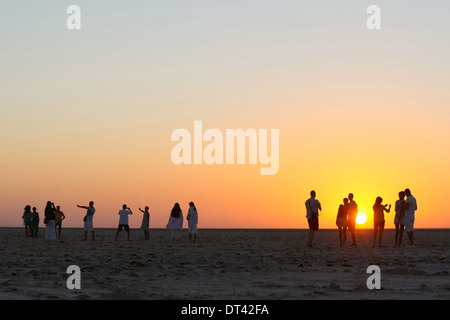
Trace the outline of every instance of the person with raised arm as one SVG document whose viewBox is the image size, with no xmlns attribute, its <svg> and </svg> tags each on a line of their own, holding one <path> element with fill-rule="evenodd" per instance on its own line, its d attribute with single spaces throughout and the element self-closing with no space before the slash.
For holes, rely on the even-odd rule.
<svg viewBox="0 0 450 320">
<path fill-rule="evenodd" d="M 95 239 L 95 237 L 93 223 L 93 217 L 95 212 L 94 203 L 93 201 L 89 201 L 89 206 L 83 206 L 77 205 L 77 207 L 82 208 L 87 210 L 84 219 L 83 218 L 84 224 L 84 237 L 83 241 L 86 241 L 88 232 L 89 230 L 91 233 L 93 242 Z"/>
</svg>

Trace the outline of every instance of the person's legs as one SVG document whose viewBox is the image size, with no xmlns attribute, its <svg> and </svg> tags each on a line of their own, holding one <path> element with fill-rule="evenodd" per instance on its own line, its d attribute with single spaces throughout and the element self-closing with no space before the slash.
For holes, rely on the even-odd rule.
<svg viewBox="0 0 450 320">
<path fill-rule="evenodd" d="M 384 229 L 384 226 L 382 225 L 380 226 L 379 235 L 379 240 L 378 238 L 379 243 L 378 244 L 380 248 L 382 245 L 382 241 Z"/>
<path fill-rule="evenodd" d="M 314 237 L 314 232 L 316 231 L 312 230 L 309 230 L 308 242 L 307 244 L 308 246 L 312 246 L 313 239 Z"/>
<path fill-rule="evenodd" d="M 352 246 L 356 246 L 356 234 L 355 227 L 352 223 L 349 227 L 350 233 L 351 233 L 352 241 Z"/>
<path fill-rule="evenodd" d="M 55 225 L 55 232 L 56 230 L 57 228 L 58 230 L 58 238 L 60 241 L 61 233 L 61 222 L 57 223 Z"/>
<path fill-rule="evenodd" d="M 347 227 L 344 225 L 342 232 L 343 230 L 343 245 L 345 245 L 346 241 L 346 235 Z"/>
<path fill-rule="evenodd" d="M 409 245 L 412 246 L 414 245 L 414 238 L 413 231 L 414 219 L 410 217 L 405 217 L 405 222 L 406 230 L 410 244 L 409 242 Z"/>
<path fill-rule="evenodd" d="M 400 247 L 402 242 L 403 234 L 405 227 L 404 225 L 400 225 L 399 237 L 398 246 Z"/>
<path fill-rule="evenodd" d="M 313 217 L 315 218 L 308 219 L 308 225 L 310 230 L 309 233 L 308 237 L 308 241 L 307 245 L 311 247 L 313 243 L 314 233 L 317 229 L 318 231 L 318 219 L 317 217 Z"/>
<path fill-rule="evenodd" d="M 343 244 L 343 234 L 342 234 L 343 232 L 342 227 L 338 227 L 339 236 L 340 246 L 344 245 Z"/>
<path fill-rule="evenodd" d="M 411 232 L 407 232 L 407 233 L 409 240 L 410 243 L 409 243 L 411 246 L 414 245 L 414 236 L 413 231 L 409 231 Z"/>
<path fill-rule="evenodd" d="M 373 247 L 375 247 L 376 241 L 377 239 L 378 225 L 375 221 L 374 226 L 374 230 L 373 243 Z"/>
<path fill-rule="evenodd" d="M 399 228 L 399 223 L 395 223 L 395 243 L 394 247 L 397 247 L 399 235 L 400 231 Z"/>
</svg>

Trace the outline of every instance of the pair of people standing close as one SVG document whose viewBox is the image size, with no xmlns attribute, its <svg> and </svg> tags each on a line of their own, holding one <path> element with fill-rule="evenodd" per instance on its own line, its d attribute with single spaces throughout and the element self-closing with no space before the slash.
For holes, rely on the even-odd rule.
<svg viewBox="0 0 450 320">
<path fill-rule="evenodd" d="M 24 209 L 24 213 L 22 217 L 24 226 L 25 226 L 25 236 L 28 237 L 37 238 L 38 233 L 39 217 L 39 213 L 35 210 L 38 210 L 34 206 L 31 210 L 31 206 L 27 205 Z"/>
<path fill-rule="evenodd" d="M 181 241 L 181 233 L 183 225 L 183 216 L 182 211 L 179 204 L 175 203 L 170 215 L 168 223 L 166 228 L 171 230 L 172 239 L 177 241 Z M 189 202 L 189 209 L 187 217 L 188 222 L 189 236 L 190 241 L 196 242 L 198 233 L 197 224 L 198 226 L 198 215 L 197 210 L 193 202 Z"/>
<path fill-rule="evenodd" d="M 336 225 L 338 226 L 339 234 L 340 246 L 345 245 L 346 241 L 346 232 L 348 228 L 352 237 L 352 246 L 357 246 L 356 241 L 356 219 L 358 211 L 358 207 L 357 203 L 353 200 L 355 196 L 351 193 L 349 193 L 348 198 L 343 198 L 343 203 L 339 207 L 337 216 L 336 221 Z"/>
<path fill-rule="evenodd" d="M 399 192 L 399 200 L 396 201 L 395 206 L 395 210 L 396 214 L 394 219 L 395 229 L 396 229 L 395 236 L 395 247 L 400 246 L 402 242 L 403 232 L 406 228 L 407 235 L 409 240 L 409 246 L 414 247 L 414 230 L 415 212 L 417 209 L 417 202 L 414 196 L 413 197 L 409 188 Z"/>
</svg>

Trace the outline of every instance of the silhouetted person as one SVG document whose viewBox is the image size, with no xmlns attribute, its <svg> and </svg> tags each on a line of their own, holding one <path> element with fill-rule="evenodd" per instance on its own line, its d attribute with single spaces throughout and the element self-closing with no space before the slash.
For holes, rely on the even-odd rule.
<svg viewBox="0 0 450 320">
<path fill-rule="evenodd" d="M 26 238 L 30 237 L 31 235 L 31 231 L 30 233 L 31 228 L 32 216 L 31 207 L 30 205 L 26 205 L 25 209 L 24 207 L 24 212 L 22 217 L 24 226 L 25 228 L 25 234 Z"/>
<path fill-rule="evenodd" d="M 415 212 L 417 209 L 417 203 L 416 199 L 412 195 L 410 189 L 405 189 L 404 193 L 405 193 L 406 197 L 405 208 L 405 227 L 409 240 L 409 246 L 414 246 L 414 234 L 413 232 L 414 228 Z"/>
<path fill-rule="evenodd" d="M 346 239 L 347 220 L 348 210 L 348 198 L 344 198 L 343 200 L 343 204 L 340 204 L 339 207 L 337 216 L 336 221 L 336 225 L 338 226 L 339 234 L 340 246 L 345 245 Z"/>
<path fill-rule="evenodd" d="M 149 240 L 149 223 L 150 217 L 149 208 L 147 205 L 144 212 L 140 207 L 139 209 L 143 214 L 142 225 L 141 223 L 141 228 L 144 232 L 144 238 L 145 240 Z"/>
<path fill-rule="evenodd" d="M 306 210 L 307 212 L 306 217 L 308 221 L 309 230 L 308 241 L 307 246 L 312 246 L 315 231 L 317 231 L 319 227 L 319 222 L 318 218 L 319 214 L 319 210 L 322 210 L 320 202 L 316 199 L 315 200 L 316 194 L 314 190 L 310 192 L 310 196 L 312 196 L 305 202 Z"/>
<path fill-rule="evenodd" d="M 187 216 L 188 223 L 189 237 L 190 242 L 194 242 L 195 243 L 197 238 L 198 232 L 198 227 L 197 229 L 198 221 L 198 213 L 196 208 L 193 202 L 189 202 L 189 208 Z"/>
<path fill-rule="evenodd" d="M 87 209 L 86 214 L 83 220 L 84 222 L 84 237 L 83 241 L 87 241 L 87 235 L 88 231 L 91 231 L 93 242 L 95 239 L 95 237 L 93 223 L 93 217 L 95 212 L 94 203 L 93 201 L 89 201 L 89 206 L 83 206 L 77 205 L 77 207 Z"/>
<path fill-rule="evenodd" d="M 400 191 L 398 195 L 400 199 L 396 201 L 395 206 L 395 215 L 394 222 L 396 231 L 395 234 L 395 247 L 399 246 L 400 247 L 402 242 L 404 227 L 405 229 L 405 205 L 406 207 L 405 195 L 403 191 Z"/>
<path fill-rule="evenodd" d="M 172 239 L 175 240 L 179 241 L 181 238 L 181 234 L 183 223 L 183 216 L 182 211 L 179 204 L 177 203 L 176 202 L 171 212 L 168 223 L 166 227 L 166 228 L 171 230 Z"/>
<path fill-rule="evenodd" d="M 381 197 L 377 197 L 374 206 L 373 204 L 374 220 L 374 233 L 373 246 L 374 248 L 377 240 L 377 233 L 378 235 L 378 246 L 381 247 L 382 240 L 385 223 L 384 212 L 390 213 L 391 205 L 382 205 L 382 203 L 383 199 Z"/>
<path fill-rule="evenodd" d="M 127 233 L 127 239 L 130 240 L 130 235 L 129 220 L 128 216 L 132 214 L 133 214 L 130 208 L 125 204 L 123 204 L 122 208 L 118 213 L 120 217 L 119 219 L 119 223 L 118 228 L 115 239 L 117 241 L 119 233 L 120 233 L 123 228 Z"/>
<path fill-rule="evenodd" d="M 66 219 L 64 213 L 60 210 L 60 206 L 56 206 L 55 217 L 55 228 L 59 229 L 58 230 L 58 238 L 60 241 L 61 236 L 62 220 Z"/>
<path fill-rule="evenodd" d="M 31 237 L 33 238 L 37 238 L 38 234 L 39 224 L 40 220 L 39 219 L 39 213 L 35 210 L 37 210 L 36 207 L 33 207 L 32 210 L 31 230 Z"/>
<path fill-rule="evenodd" d="M 354 196 L 351 192 L 348 196 L 349 201 L 348 214 L 348 218 L 347 223 L 348 221 L 348 227 L 352 237 L 352 246 L 356 246 L 356 219 L 358 212 L 358 208 L 357 203 L 353 200 Z"/>
<path fill-rule="evenodd" d="M 55 223 L 55 213 L 56 209 L 54 204 L 50 201 L 48 201 L 46 206 L 45 209 L 45 215 L 44 222 L 46 225 L 46 240 L 56 240 Z"/>
</svg>

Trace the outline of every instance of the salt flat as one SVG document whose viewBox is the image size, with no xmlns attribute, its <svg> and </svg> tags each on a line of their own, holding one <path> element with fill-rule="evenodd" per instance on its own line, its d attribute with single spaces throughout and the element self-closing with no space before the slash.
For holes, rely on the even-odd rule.
<svg viewBox="0 0 450 320">
<path fill-rule="evenodd" d="M 415 248 L 406 247 L 393 248 L 394 230 L 385 229 L 384 242 L 385 248 L 372 248 L 372 233 L 370 229 L 358 230 L 358 247 L 339 247 L 338 230 L 318 230 L 313 248 L 306 246 L 308 230 L 248 229 L 201 229 L 197 243 L 190 243 L 185 229 L 181 242 L 173 241 L 168 230 L 150 228 L 150 240 L 144 240 L 142 230 L 131 229 L 131 241 L 127 241 L 124 231 L 115 242 L 115 229 L 96 229 L 96 240 L 82 241 L 83 229 L 63 229 L 62 241 L 48 242 L 43 238 L 44 229 L 40 229 L 40 237 L 36 239 L 26 238 L 22 228 L 0 228 L 0 247 L 2 251 L 0 271 L 0 299 L 204 299 L 208 300 L 225 299 L 238 300 L 352 299 L 450 299 L 450 229 L 419 229 L 415 231 Z M 366 272 L 368 265 L 378 265 L 381 271 L 381 290 L 368 290 L 366 283 L 369 276 Z M 76 265 L 80 267 L 81 290 L 68 290 L 66 283 L 70 274 L 66 273 L 68 265 Z"/>
</svg>

